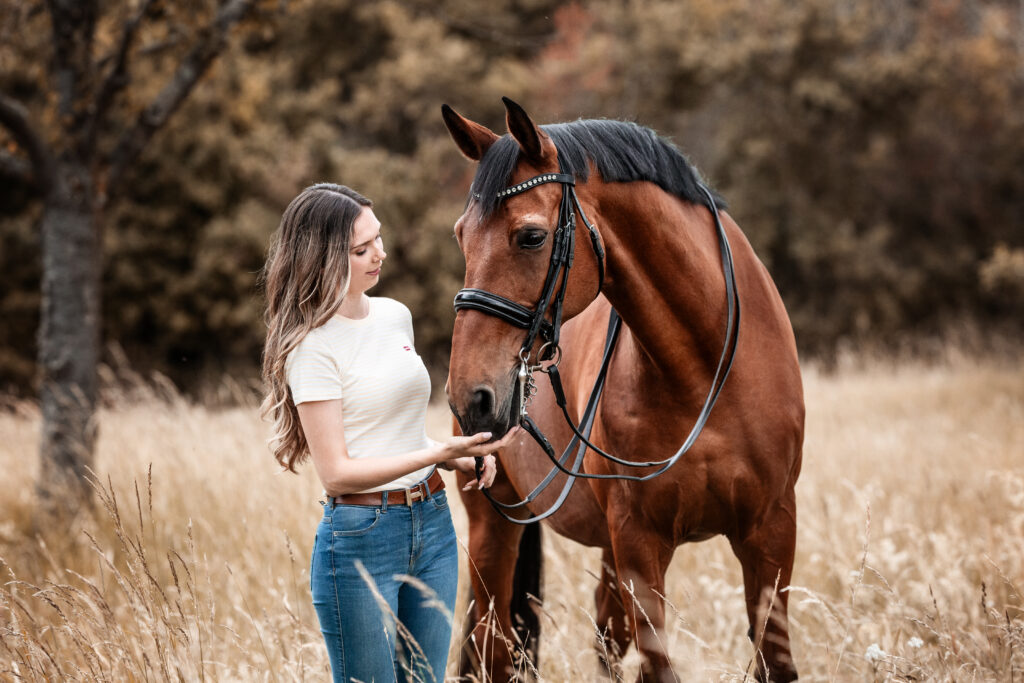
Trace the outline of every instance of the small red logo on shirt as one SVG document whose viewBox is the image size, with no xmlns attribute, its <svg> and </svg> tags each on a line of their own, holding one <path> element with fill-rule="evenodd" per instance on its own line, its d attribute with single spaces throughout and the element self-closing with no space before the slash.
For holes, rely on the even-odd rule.
<svg viewBox="0 0 1024 683">
<path fill-rule="evenodd" d="M 403 349 L 407 351 L 411 351 L 412 350 L 410 346 L 403 346 Z"/>
</svg>

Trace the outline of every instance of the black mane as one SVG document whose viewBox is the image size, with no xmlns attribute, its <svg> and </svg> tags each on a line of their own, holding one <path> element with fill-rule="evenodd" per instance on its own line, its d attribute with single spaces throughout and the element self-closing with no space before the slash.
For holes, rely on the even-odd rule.
<svg viewBox="0 0 1024 683">
<path fill-rule="evenodd" d="M 706 197 L 698 186 L 701 180 L 696 170 L 674 145 L 650 129 L 631 122 L 603 119 L 593 119 L 540 126 L 550 136 L 558 150 L 563 170 L 584 181 L 589 177 L 589 161 L 595 162 L 598 173 L 607 182 L 651 181 L 666 191 L 692 203 L 706 204 Z M 511 175 L 519 160 L 520 148 L 514 138 L 506 134 L 494 143 L 481 160 L 471 188 L 471 196 L 478 201 L 484 217 L 493 212 L 499 204 L 497 193 L 509 186 Z M 719 208 L 725 208 L 725 203 L 716 193 L 712 193 Z"/>
</svg>

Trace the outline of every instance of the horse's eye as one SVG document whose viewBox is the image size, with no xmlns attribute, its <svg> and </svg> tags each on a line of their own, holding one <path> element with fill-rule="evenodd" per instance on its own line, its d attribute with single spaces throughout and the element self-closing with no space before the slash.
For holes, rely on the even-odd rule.
<svg viewBox="0 0 1024 683">
<path fill-rule="evenodd" d="M 547 232 L 540 230 L 523 230 L 517 235 L 516 240 L 519 247 L 523 249 L 538 249 L 545 243 L 547 236 Z"/>
</svg>

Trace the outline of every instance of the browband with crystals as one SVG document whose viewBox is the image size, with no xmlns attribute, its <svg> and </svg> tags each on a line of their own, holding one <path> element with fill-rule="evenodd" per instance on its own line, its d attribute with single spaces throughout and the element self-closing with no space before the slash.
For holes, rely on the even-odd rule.
<svg viewBox="0 0 1024 683">
<path fill-rule="evenodd" d="M 537 176 L 518 184 L 498 192 L 496 196 L 500 199 L 518 194 L 541 184 L 553 182 L 575 185 L 575 178 L 573 174 L 559 173 L 549 173 Z"/>
</svg>

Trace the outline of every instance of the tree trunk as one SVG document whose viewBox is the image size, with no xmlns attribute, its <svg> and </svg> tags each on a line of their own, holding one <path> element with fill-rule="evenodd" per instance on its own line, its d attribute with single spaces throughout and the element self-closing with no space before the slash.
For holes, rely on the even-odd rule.
<svg viewBox="0 0 1024 683">
<path fill-rule="evenodd" d="M 97 432 L 95 415 L 98 391 L 97 366 L 99 359 L 101 326 L 100 303 L 101 244 L 94 202 L 93 181 L 87 163 L 63 158 L 56 161 L 54 182 L 46 196 L 42 226 L 43 275 L 38 365 L 41 373 L 40 393 L 42 416 L 41 461 L 37 488 L 43 513 L 56 513 L 62 517 L 74 515 L 91 496 L 86 476 L 93 463 L 93 448 Z"/>
</svg>

